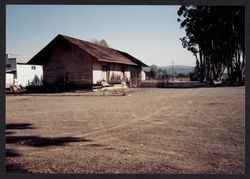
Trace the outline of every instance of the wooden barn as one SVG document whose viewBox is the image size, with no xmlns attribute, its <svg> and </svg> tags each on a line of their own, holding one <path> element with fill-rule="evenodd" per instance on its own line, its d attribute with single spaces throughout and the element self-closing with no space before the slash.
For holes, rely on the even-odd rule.
<svg viewBox="0 0 250 179">
<path fill-rule="evenodd" d="M 148 66 L 129 54 L 121 51 L 91 43 L 89 42 L 74 38 L 59 34 L 46 46 L 29 61 L 28 64 L 43 65 L 43 74 L 44 84 L 48 84 L 55 85 L 64 83 L 74 85 L 80 87 L 92 87 L 93 85 L 97 85 L 104 81 L 110 84 L 120 83 L 124 81 L 130 86 L 135 86 L 139 85 L 142 79 L 142 67 Z"/>
</svg>

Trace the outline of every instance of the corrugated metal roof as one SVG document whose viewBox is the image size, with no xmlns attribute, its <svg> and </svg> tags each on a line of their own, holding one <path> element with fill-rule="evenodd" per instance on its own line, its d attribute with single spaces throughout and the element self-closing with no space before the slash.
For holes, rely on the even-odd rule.
<svg viewBox="0 0 250 179">
<path fill-rule="evenodd" d="M 135 63 L 128 58 L 125 57 L 115 50 L 111 48 L 105 47 L 92 43 L 78 39 L 70 37 L 64 35 L 60 35 L 65 38 L 80 48 L 85 51 L 89 54 L 93 56 L 99 61 L 109 62 L 114 63 L 119 63 L 131 65 L 139 65 Z"/>
<path fill-rule="evenodd" d="M 46 51 L 50 51 L 50 46 L 52 46 L 53 42 L 59 39 L 65 39 L 72 44 L 73 44 L 89 54 L 90 55 L 95 58 L 99 61 L 114 63 L 126 64 L 131 65 L 142 65 L 126 56 L 125 56 L 119 51 L 111 48 L 105 47 L 92 43 L 78 39 L 64 35 L 59 34 L 54 40 L 53 40 L 37 54 L 27 63 L 30 64 L 43 64 L 44 57 L 42 56 L 46 56 Z"/>
<path fill-rule="evenodd" d="M 147 65 L 141 61 L 137 59 L 131 55 L 125 52 L 124 52 L 117 50 L 117 51 L 127 58 L 128 58 L 134 62 L 135 63 L 143 67 L 148 67 L 148 65 Z"/>
</svg>

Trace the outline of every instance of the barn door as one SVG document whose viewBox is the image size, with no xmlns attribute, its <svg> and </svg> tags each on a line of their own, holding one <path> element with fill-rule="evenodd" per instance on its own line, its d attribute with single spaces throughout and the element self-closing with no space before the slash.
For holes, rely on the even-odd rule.
<svg viewBox="0 0 250 179">
<path fill-rule="evenodd" d="M 102 79 L 108 82 L 109 81 L 110 71 L 110 66 L 104 65 L 102 65 Z"/>
<path fill-rule="evenodd" d="M 132 71 L 131 74 L 131 82 L 133 87 L 134 85 L 134 87 L 138 85 L 139 75 L 140 74 L 136 71 Z"/>
<path fill-rule="evenodd" d="M 107 77 L 106 66 L 103 65 L 102 68 L 102 74 L 101 72 L 102 80 L 103 80 L 107 81 Z"/>
</svg>

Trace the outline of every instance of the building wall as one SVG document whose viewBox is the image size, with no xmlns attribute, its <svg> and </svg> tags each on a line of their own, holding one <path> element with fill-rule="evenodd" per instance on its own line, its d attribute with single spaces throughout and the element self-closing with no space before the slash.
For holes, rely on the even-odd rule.
<svg viewBox="0 0 250 179">
<path fill-rule="evenodd" d="M 6 61 L 6 65 L 5 70 L 16 70 L 16 62 L 17 62 L 16 58 L 7 58 Z"/>
<path fill-rule="evenodd" d="M 10 73 L 5 73 L 6 79 L 6 88 L 10 88 L 10 86 L 13 86 L 14 82 L 14 74 Z"/>
<path fill-rule="evenodd" d="M 146 73 L 143 71 L 141 71 L 141 79 L 142 81 L 146 80 Z"/>
<path fill-rule="evenodd" d="M 97 84 L 101 83 L 102 80 L 104 80 L 110 83 L 118 83 L 121 81 L 130 82 L 134 81 L 133 77 L 132 75 L 136 73 L 138 74 L 137 76 L 139 79 L 140 75 L 140 67 L 131 65 L 118 64 L 114 63 L 107 63 L 95 61 L 93 63 L 93 84 Z M 107 70 L 104 69 L 107 67 Z"/>
<path fill-rule="evenodd" d="M 93 63 L 93 69 L 92 73 L 93 79 L 93 84 L 100 84 L 102 80 L 105 80 L 105 76 L 102 71 L 99 63 Z"/>
<path fill-rule="evenodd" d="M 111 63 L 107 63 L 96 61 L 94 61 L 93 64 L 93 84 L 97 84 L 104 80 L 111 83 L 120 82 L 118 81 L 125 80 L 126 82 L 125 76 L 127 76 L 129 81 L 130 75 L 130 71 L 128 71 L 128 67 L 127 65 Z"/>
<path fill-rule="evenodd" d="M 43 69 L 41 65 L 33 65 L 21 64 L 17 64 L 16 67 L 16 75 L 15 84 L 17 85 L 28 86 L 29 83 L 34 83 L 36 79 L 38 83 L 42 83 L 43 73 Z"/>
<path fill-rule="evenodd" d="M 23 87 L 28 86 L 29 81 L 30 82 L 34 82 L 35 77 L 38 81 L 42 82 L 43 71 L 42 66 L 38 65 L 30 65 L 17 63 L 17 58 L 8 58 L 8 56 L 6 53 L 6 66 L 5 70 L 9 73 L 6 73 L 6 87 L 8 87 L 11 85 L 22 85 Z"/>
<path fill-rule="evenodd" d="M 44 80 L 49 83 L 54 84 L 58 82 L 61 82 L 65 80 L 67 83 L 71 83 L 79 85 L 91 85 L 92 83 L 92 57 L 78 48 L 79 47 L 75 47 L 72 45 L 68 45 L 67 50 L 63 49 L 59 46 L 54 50 L 47 63 L 45 63 L 43 67 L 44 69 Z"/>
<path fill-rule="evenodd" d="M 139 81 L 131 79 L 135 76 L 139 78 L 141 70 L 141 68 L 137 66 L 128 65 L 111 63 L 101 62 L 98 61 L 90 55 L 77 47 L 70 44 L 66 45 L 66 47 L 63 43 L 55 46 L 55 48 L 47 61 L 43 66 L 44 74 L 44 79 L 47 83 L 54 84 L 68 82 L 66 83 L 71 83 L 79 85 L 87 85 L 100 84 L 102 80 L 104 80 L 110 83 L 115 83 L 125 79 L 126 82 L 130 82 L 132 81 L 137 83 Z M 136 73 L 139 75 L 132 75 Z"/>
</svg>

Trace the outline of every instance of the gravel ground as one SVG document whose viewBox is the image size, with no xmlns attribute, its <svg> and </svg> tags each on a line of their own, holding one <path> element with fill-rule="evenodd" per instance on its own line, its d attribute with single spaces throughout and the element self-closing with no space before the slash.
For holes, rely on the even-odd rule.
<svg viewBox="0 0 250 179">
<path fill-rule="evenodd" d="M 245 170 L 245 87 L 224 87 L 221 88 L 156 89 L 158 88 L 137 89 L 130 91 L 129 95 L 117 95 L 98 93 L 74 93 L 21 95 L 17 96 L 6 96 L 6 166 L 7 172 L 52 173 L 143 173 L 184 174 L 188 173 L 243 174 Z"/>
</svg>

